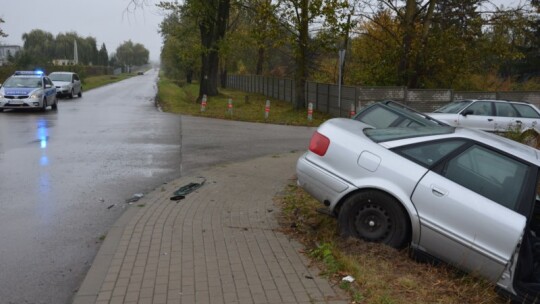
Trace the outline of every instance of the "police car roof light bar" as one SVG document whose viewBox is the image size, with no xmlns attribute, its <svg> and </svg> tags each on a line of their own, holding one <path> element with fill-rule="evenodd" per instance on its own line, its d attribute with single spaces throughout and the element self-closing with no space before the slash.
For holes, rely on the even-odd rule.
<svg viewBox="0 0 540 304">
<path fill-rule="evenodd" d="M 40 76 L 44 74 L 45 73 L 41 70 L 38 70 L 34 71 L 15 71 L 14 75 L 38 75 Z"/>
</svg>

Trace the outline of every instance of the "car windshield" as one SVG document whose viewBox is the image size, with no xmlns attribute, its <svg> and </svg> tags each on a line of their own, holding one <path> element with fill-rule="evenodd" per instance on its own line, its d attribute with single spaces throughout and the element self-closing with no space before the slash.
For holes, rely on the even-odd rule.
<svg viewBox="0 0 540 304">
<path fill-rule="evenodd" d="M 59 74 L 61 73 L 55 74 L 53 73 L 49 75 L 49 78 L 53 81 L 59 81 L 70 82 L 71 80 L 71 74 Z"/>
<path fill-rule="evenodd" d="M 436 135 L 447 134 L 453 133 L 455 129 L 454 127 L 440 126 L 428 126 L 424 127 L 417 127 L 397 128 L 375 129 L 365 129 L 364 132 L 370 139 L 377 143 L 395 140 L 417 137 Z"/>
<path fill-rule="evenodd" d="M 434 113 L 445 113 L 454 114 L 458 113 L 468 105 L 472 102 L 471 101 L 465 100 L 461 101 L 456 101 L 446 105 L 434 111 Z"/>
<path fill-rule="evenodd" d="M 42 82 L 41 78 L 37 77 L 10 77 L 4 82 L 3 87 L 8 88 L 39 88 L 42 86 Z"/>
</svg>

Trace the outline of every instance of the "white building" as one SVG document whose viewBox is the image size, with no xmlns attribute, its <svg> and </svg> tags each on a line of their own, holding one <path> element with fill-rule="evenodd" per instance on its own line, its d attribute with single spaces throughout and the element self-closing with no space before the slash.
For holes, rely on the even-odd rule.
<svg viewBox="0 0 540 304">
<path fill-rule="evenodd" d="M 17 45 L 0 45 L 0 66 L 3 65 L 5 65 L 8 61 L 8 59 L 9 55 L 13 56 L 21 50 L 21 47 Z"/>
<path fill-rule="evenodd" d="M 60 66 L 73 65 L 75 64 L 74 60 L 68 59 L 53 59 L 53 65 Z"/>
</svg>

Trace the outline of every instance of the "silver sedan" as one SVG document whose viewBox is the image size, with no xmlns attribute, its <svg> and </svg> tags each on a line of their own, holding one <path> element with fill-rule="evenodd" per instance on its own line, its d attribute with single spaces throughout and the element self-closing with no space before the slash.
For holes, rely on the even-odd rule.
<svg viewBox="0 0 540 304">
<path fill-rule="evenodd" d="M 411 128 L 393 128 L 375 129 L 369 125 L 355 120 L 336 118 L 323 123 L 312 137 L 308 151 L 297 162 L 298 184 L 327 207 L 337 217 L 342 235 L 355 237 L 366 241 L 383 243 L 396 248 L 410 247 L 415 255 L 433 258 L 444 261 L 466 271 L 480 275 L 496 283 L 500 290 L 521 301 L 525 298 L 536 298 L 540 290 L 540 211 L 537 193 L 540 162 L 537 150 L 496 135 L 474 130 L 441 126 L 427 126 Z"/>
<path fill-rule="evenodd" d="M 530 103 L 522 102 L 499 100 L 462 100 L 450 103 L 436 110 L 432 113 L 428 113 L 429 116 L 442 121 L 450 125 L 473 128 L 491 132 L 505 132 L 515 130 L 522 132 L 533 131 L 540 134 L 540 111 L 537 107 Z"/>
</svg>

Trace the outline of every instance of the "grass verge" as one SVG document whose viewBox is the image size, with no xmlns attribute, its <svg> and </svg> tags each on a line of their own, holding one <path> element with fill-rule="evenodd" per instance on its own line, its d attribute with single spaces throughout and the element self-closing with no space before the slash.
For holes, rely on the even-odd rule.
<svg viewBox="0 0 540 304">
<path fill-rule="evenodd" d="M 136 76 L 132 73 L 122 73 L 124 74 L 114 75 L 107 75 L 93 76 L 84 78 L 83 83 L 83 87 L 84 91 L 86 91 L 102 86 L 112 83 L 118 82 L 125 79 Z"/>
<path fill-rule="evenodd" d="M 398 303 L 437 303 L 444 304 L 467 303 L 503 304 L 509 302 L 497 295 L 492 284 L 480 278 L 465 274 L 447 265 L 434 265 L 416 262 L 410 258 L 407 250 L 399 251 L 380 244 L 367 243 L 356 239 L 344 239 L 339 236 L 336 219 L 317 212 L 321 205 L 294 184 L 287 186 L 284 196 L 278 198 L 277 202 L 281 207 L 280 223 L 283 232 L 298 240 L 305 245 L 305 252 L 319 267 L 324 275 L 350 295 L 351 303 L 389 304 Z M 348 275 L 354 277 L 355 281 L 351 283 L 341 280 Z"/>
<path fill-rule="evenodd" d="M 292 105 L 288 102 L 276 100 L 271 100 L 270 110 L 268 119 L 265 119 L 265 106 L 267 98 L 263 95 L 227 89 L 220 89 L 220 95 L 209 97 L 207 101 L 207 105 L 204 112 L 202 112 L 200 103 L 195 102 L 198 96 L 199 85 L 193 84 L 187 84 L 179 85 L 168 79 L 162 76 L 158 82 L 158 92 L 157 101 L 163 110 L 167 112 L 197 116 L 255 122 L 290 125 L 317 126 L 331 117 L 329 115 L 314 111 L 312 121 L 307 120 L 307 110 L 297 111 L 293 109 Z M 233 103 L 233 108 L 231 113 L 228 109 L 228 101 L 230 98 Z"/>
</svg>

